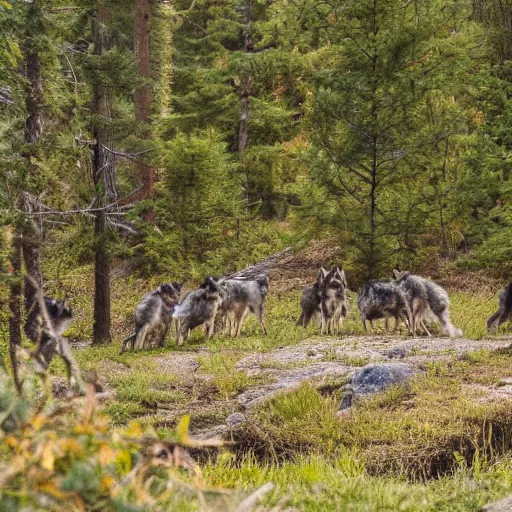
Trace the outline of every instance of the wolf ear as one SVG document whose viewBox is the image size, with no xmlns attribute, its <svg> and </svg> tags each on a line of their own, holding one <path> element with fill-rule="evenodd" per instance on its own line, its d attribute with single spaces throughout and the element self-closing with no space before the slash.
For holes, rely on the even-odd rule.
<svg viewBox="0 0 512 512">
<path fill-rule="evenodd" d="M 395 278 L 395 279 L 399 279 L 401 273 L 400 270 L 396 269 L 393 269 L 393 274 Z"/>
<path fill-rule="evenodd" d="M 215 279 L 211 276 L 208 276 L 207 281 L 207 287 L 212 291 L 217 291 L 217 283 Z"/>
<path fill-rule="evenodd" d="M 343 269 L 339 270 L 338 268 L 338 272 L 341 282 L 345 285 L 343 286 L 348 287 L 348 285 L 345 272 Z"/>
<path fill-rule="evenodd" d="M 317 275 L 317 282 L 322 283 L 324 283 L 323 282 L 328 274 L 328 271 L 322 266 L 321 266 Z"/>
<path fill-rule="evenodd" d="M 172 286 L 176 292 L 180 293 L 183 287 L 183 283 L 176 282 L 172 282 Z"/>
</svg>

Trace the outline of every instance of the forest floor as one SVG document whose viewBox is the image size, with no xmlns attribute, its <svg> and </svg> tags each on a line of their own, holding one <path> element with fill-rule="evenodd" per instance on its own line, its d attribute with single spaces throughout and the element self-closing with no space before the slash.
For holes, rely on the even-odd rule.
<svg viewBox="0 0 512 512">
<path fill-rule="evenodd" d="M 115 280 L 113 297 L 114 341 L 110 346 L 92 347 L 88 344 L 91 317 L 90 284 L 82 282 L 83 270 L 68 277 L 67 288 L 77 288 L 73 304 L 78 317 L 69 332 L 78 362 L 89 380 L 96 382 L 114 425 L 136 420 L 171 436 L 179 419 L 189 414 L 191 432 L 200 438 L 218 435 L 235 442 L 221 451 L 197 452 L 207 484 L 248 492 L 271 480 L 276 486 L 266 496 L 262 510 L 439 511 L 478 511 L 486 503 L 512 494 L 512 458 L 509 454 L 512 436 L 512 337 L 504 331 L 490 338 L 485 332 L 485 320 L 496 309 L 498 286 L 475 290 L 447 288 L 452 302 L 451 315 L 453 323 L 464 331 L 464 338 L 416 337 L 384 334 L 382 324 L 371 336 L 363 333 L 356 311 L 354 294 L 350 294 L 351 312 L 340 337 L 320 337 L 314 325 L 305 330 L 294 325 L 299 312 L 300 289 L 312 274 L 299 276 L 292 264 L 289 273 L 271 281 L 266 314 L 269 336 L 262 336 L 255 318 L 249 318 L 239 339 L 215 337 L 206 341 L 199 332 L 181 347 L 169 338 L 165 349 L 119 355 L 122 338 L 130 332 L 133 311 L 140 297 L 159 282 L 126 278 Z M 374 362 L 407 362 L 420 371 L 407 387 L 395 387 L 355 404 L 349 411 L 338 414 L 343 386 L 361 366 Z M 63 373 L 63 366 L 56 361 L 54 371 Z"/>
<path fill-rule="evenodd" d="M 198 335 L 181 348 L 172 343 L 165 349 L 119 355 L 120 339 L 113 346 L 97 348 L 78 346 L 75 353 L 83 369 L 103 388 L 107 411 L 115 424 L 136 420 L 170 434 L 182 416 L 191 416 L 191 432 L 200 438 L 218 435 L 236 442 L 221 453 L 197 454 L 204 464 L 204 476 L 210 484 L 231 487 L 243 493 L 270 481 L 278 484 L 267 498 L 267 505 L 282 510 L 433 510 L 480 510 L 483 504 L 512 493 L 512 460 L 508 455 L 512 433 L 512 338 L 506 335 L 482 339 L 394 336 L 378 333 L 372 335 L 352 334 L 335 338 L 319 337 L 312 328 L 305 332 L 290 325 L 288 339 L 277 326 L 281 318 L 270 314 L 298 297 L 285 294 L 278 302 L 269 304 L 269 338 L 260 337 L 256 321 L 249 322 L 242 338 L 205 340 Z M 420 369 L 419 376 L 406 388 L 394 388 L 359 403 L 348 412 L 338 415 L 343 386 L 353 373 L 369 362 L 406 362 Z M 356 319 L 351 317 L 346 330 L 357 330 Z"/>
</svg>

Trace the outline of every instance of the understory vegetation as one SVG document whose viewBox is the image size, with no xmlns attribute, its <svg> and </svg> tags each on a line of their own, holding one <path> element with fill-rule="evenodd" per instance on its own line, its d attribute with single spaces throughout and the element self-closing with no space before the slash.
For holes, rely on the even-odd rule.
<svg viewBox="0 0 512 512">
<path fill-rule="evenodd" d="M 425 374 L 406 387 L 393 388 L 356 406 L 348 415 L 336 416 L 342 394 L 340 381 L 317 388 L 309 383 L 247 411 L 249 423 L 233 433 L 234 445 L 208 450 L 209 455 L 199 454 L 203 478 L 173 490 L 173 503 L 177 510 L 215 510 L 241 499 L 269 481 L 276 486 L 263 497 L 264 506 L 282 511 L 292 506 L 303 510 L 478 511 L 483 504 L 512 492 L 509 450 L 512 431 L 512 412 L 508 401 L 487 400 L 486 389 L 498 389 L 504 377 L 510 377 L 510 350 L 494 351 L 482 348 L 453 359 L 426 359 Z M 131 296 L 143 282 L 122 280 L 115 284 L 122 299 L 115 308 L 114 344 L 101 347 L 77 346 L 75 353 L 83 372 L 107 396 L 101 429 L 113 425 L 134 435 L 135 429 L 156 429 L 162 439 L 173 439 L 182 415 L 191 414 L 190 428 L 194 432 L 223 423 L 228 414 L 240 409 L 235 400 L 236 395 L 251 387 L 272 383 L 271 379 L 248 375 L 235 366 L 244 357 L 299 343 L 306 339 L 322 341 L 313 325 L 306 331 L 291 326 L 298 315 L 298 294 L 294 291 L 269 296 L 267 312 L 268 337 L 262 337 L 256 319 L 250 317 L 240 339 L 218 337 L 206 341 L 198 334 L 180 348 L 170 339 L 164 349 L 119 355 L 120 342 L 130 327 Z M 454 323 L 463 327 L 470 338 L 483 338 L 482 325 L 497 299 L 460 292 L 452 294 L 452 314 Z M 365 341 L 356 312 L 352 311 L 346 325 L 346 337 L 355 334 L 354 346 L 364 346 Z M 40 490 L 66 503 L 59 478 L 51 485 L 46 483 Z M 332 350 L 322 360 L 360 366 L 367 361 L 339 356 Z M 192 356 L 195 372 L 175 364 L 181 355 Z M 57 361 L 51 372 L 64 376 L 64 367 Z M 299 368 L 302 363 L 281 366 L 266 365 L 272 369 Z M 74 340 L 82 339 L 75 325 L 68 332 Z M 102 489 L 99 482 L 90 484 L 90 496 Z M 197 497 L 198 491 L 206 493 L 205 506 Z M 108 461 L 114 456 L 110 451 L 102 456 Z M 428 355 L 428 351 L 416 351 L 416 356 Z M 14 443 L 6 436 L 1 443 Z M 73 488 L 73 492 L 82 494 L 85 490 Z M 73 474 L 66 476 L 68 483 L 73 481 Z M 60 467 L 56 453 L 55 471 Z M 220 489 L 230 490 L 229 498 Z"/>
<path fill-rule="evenodd" d="M 512 0 L 149 0 L 0 0 L 0 510 L 29 512 L 264 511 L 479 511 L 485 503 L 512 493 L 512 350 L 506 324 L 491 334 L 485 328 L 512 269 Z M 147 350 L 146 341 L 121 354 L 123 340 L 134 331 L 134 310 L 150 290 L 162 299 L 153 312 L 163 327 L 187 292 L 206 282 L 210 299 L 218 293 L 216 281 L 258 263 L 268 263 L 269 293 L 264 278 L 256 279 L 268 331 L 250 314 L 239 338 L 217 334 L 207 339 L 199 328 L 180 346 L 171 331 L 163 348 Z M 370 279 L 391 279 L 393 269 L 429 277 L 449 291 L 451 322 L 465 334 L 462 339 L 410 338 L 404 328 L 390 334 L 379 321 L 373 333 L 364 331 L 357 309 L 357 289 Z M 297 323 L 302 288 L 314 281 L 320 266 L 339 267 L 340 290 L 348 283 L 348 315 L 338 338 L 322 336 L 314 322 L 304 330 Z M 339 411 L 349 375 L 370 362 L 411 360 L 419 374 L 410 381 Z M 219 431 L 228 441 L 210 441 Z M 170 303 L 163 290 L 175 293 Z"/>
</svg>

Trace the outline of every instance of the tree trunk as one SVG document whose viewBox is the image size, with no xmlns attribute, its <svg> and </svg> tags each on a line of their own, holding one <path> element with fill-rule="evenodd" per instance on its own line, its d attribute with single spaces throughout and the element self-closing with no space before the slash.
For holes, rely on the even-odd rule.
<svg viewBox="0 0 512 512">
<path fill-rule="evenodd" d="M 9 350 L 13 379 L 18 393 L 21 393 L 21 383 L 18 371 L 17 347 L 21 346 L 21 289 L 21 239 L 16 235 L 14 239 L 12 255 L 11 256 L 11 273 L 12 281 L 10 287 L 9 308 L 10 312 L 9 323 Z"/>
<path fill-rule="evenodd" d="M 33 163 L 37 156 L 37 144 L 42 134 L 42 116 L 43 94 L 40 57 L 34 39 L 42 34 L 28 33 L 23 50 L 25 58 L 26 72 L 25 102 L 26 112 L 24 131 L 24 141 L 26 145 L 24 153 L 27 169 L 27 185 L 37 187 L 39 170 Z M 27 274 L 40 286 L 42 286 L 42 276 L 40 258 L 40 254 L 42 239 L 42 221 L 27 216 L 22 220 L 21 231 L 21 239 L 23 258 Z M 37 335 L 38 321 L 38 309 L 34 286 L 26 282 L 24 287 L 25 309 L 26 316 L 24 329 L 27 336 L 34 341 Z M 41 190 L 34 189 L 30 192 L 23 192 L 20 201 L 22 210 L 27 213 L 36 212 L 40 209 L 37 196 Z M 34 1 L 26 15 L 33 19 L 41 18 L 42 14 L 38 2 Z M 40 32 L 44 31 L 40 26 Z"/>
<path fill-rule="evenodd" d="M 150 78 L 150 24 L 151 0 L 135 0 L 134 37 L 134 50 L 138 65 L 139 76 L 146 80 Z M 152 94 L 151 87 L 145 84 L 135 90 L 135 112 L 137 121 L 144 124 L 149 125 L 150 119 L 150 109 L 152 98 Z M 151 200 L 154 196 L 154 182 L 155 180 L 153 167 L 142 162 L 137 163 L 139 180 L 142 185 L 142 198 Z M 151 206 L 145 213 L 145 218 L 147 222 L 154 223 L 154 210 Z M 143 133 L 143 138 L 148 137 L 148 133 Z M 143 132 L 148 132 L 145 128 Z"/>
<path fill-rule="evenodd" d="M 242 161 L 242 165 L 244 180 L 244 188 L 243 199 L 247 200 L 249 193 L 249 177 L 247 173 L 246 165 L 243 159 L 242 154 L 248 146 L 249 134 L 249 130 L 250 94 L 252 79 L 250 73 L 245 73 L 242 78 L 242 82 L 240 87 L 241 109 L 241 114 L 239 119 L 238 132 L 238 149 Z M 243 15 L 242 41 L 242 46 L 244 53 L 249 53 L 252 47 L 252 43 L 250 39 L 250 32 L 251 6 L 250 0 L 244 0 L 241 7 Z"/>
<path fill-rule="evenodd" d="M 93 180 L 96 190 L 96 207 L 102 207 L 116 200 L 117 196 L 115 180 L 115 163 L 112 152 L 113 146 L 113 135 L 110 120 L 110 114 L 108 90 L 102 83 L 98 82 L 93 84 L 92 113 L 95 119 L 93 130 L 94 142 L 92 158 L 92 166 Z M 95 236 L 95 265 L 94 280 L 95 286 L 93 332 L 93 344 L 102 344 L 111 342 L 110 329 L 111 325 L 110 302 L 110 264 L 107 246 L 107 220 L 105 211 L 95 212 L 94 232 Z M 99 7 L 92 19 L 92 30 L 95 55 L 101 56 L 106 45 L 104 26 L 106 15 L 105 7 Z"/>
</svg>

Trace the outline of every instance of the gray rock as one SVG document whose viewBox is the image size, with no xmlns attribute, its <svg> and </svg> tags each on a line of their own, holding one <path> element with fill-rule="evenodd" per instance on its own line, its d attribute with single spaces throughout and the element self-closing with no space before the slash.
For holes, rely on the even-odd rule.
<svg viewBox="0 0 512 512">
<path fill-rule="evenodd" d="M 369 364 L 364 367 L 353 376 L 350 384 L 345 386 L 345 394 L 340 405 L 340 409 L 344 409 L 351 406 L 353 400 L 359 397 L 377 393 L 385 389 L 389 386 L 408 382 L 410 378 L 417 374 L 418 370 L 412 366 L 404 363 L 385 363 L 381 364 Z"/>
<path fill-rule="evenodd" d="M 230 430 L 228 426 L 223 424 L 224 425 L 218 425 L 206 430 L 199 432 L 195 433 L 192 437 L 196 440 L 204 440 L 202 441 L 213 439 L 223 439 L 228 434 Z"/>
<path fill-rule="evenodd" d="M 488 512 L 512 512 L 512 496 L 503 499 L 497 502 L 489 504 L 483 507 L 483 511 Z"/>
<path fill-rule="evenodd" d="M 226 418 L 225 423 L 231 428 L 237 427 L 247 422 L 246 416 L 242 413 L 238 412 L 235 412 L 230 415 Z"/>
</svg>

